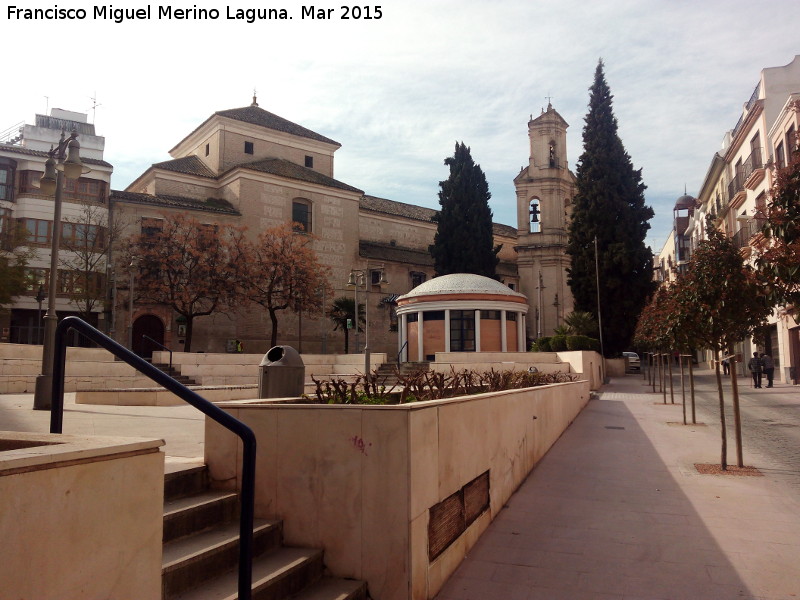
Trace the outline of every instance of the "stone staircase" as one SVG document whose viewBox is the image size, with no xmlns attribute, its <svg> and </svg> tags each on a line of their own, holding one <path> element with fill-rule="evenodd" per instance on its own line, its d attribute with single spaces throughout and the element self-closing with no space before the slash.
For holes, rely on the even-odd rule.
<svg viewBox="0 0 800 600">
<path fill-rule="evenodd" d="M 166 363 L 154 363 L 151 364 L 185 386 L 195 385 L 199 385 L 197 381 L 188 376 L 181 375 L 178 370 Z"/>
<path fill-rule="evenodd" d="M 209 490 L 206 466 L 194 466 L 165 475 L 165 492 L 162 573 L 162 600 L 235 600 L 238 596 L 238 498 L 235 493 Z M 254 600 L 368 600 L 365 582 L 324 576 L 323 550 L 286 547 L 282 545 L 282 522 L 256 519 L 254 523 L 252 595 Z"/>
<path fill-rule="evenodd" d="M 427 360 L 420 362 L 410 362 L 400 363 L 399 369 L 397 363 L 382 363 L 376 370 L 379 384 L 384 385 L 393 385 L 398 382 L 397 373 L 405 375 L 420 370 L 428 371 L 430 364 Z"/>
</svg>

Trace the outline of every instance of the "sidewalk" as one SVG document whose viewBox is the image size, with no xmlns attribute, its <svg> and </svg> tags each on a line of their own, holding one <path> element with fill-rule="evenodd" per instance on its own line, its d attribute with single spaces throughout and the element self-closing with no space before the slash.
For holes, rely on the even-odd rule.
<svg viewBox="0 0 800 600">
<path fill-rule="evenodd" d="M 115 435 L 161 439 L 165 440 L 164 452 L 169 463 L 203 462 L 204 450 L 204 415 L 192 406 L 158 407 L 132 406 L 117 406 L 74 404 L 75 393 L 66 393 L 64 407 L 63 432 L 76 435 Z M 48 433 L 50 424 L 50 411 L 33 410 L 33 394 L 0 394 L 0 431 L 38 432 Z"/>
<path fill-rule="evenodd" d="M 720 444 L 718 423 L 683 427 L 681 404 L 660 405 L 662 395 L 651 392 L 639 375 L 613 379 L 587 407 L 526 480 L 437 597 L 441 600 L 622 600 L 667 599 L 672 600 L 781 599 L 800 598 L 800 499 L 796 492 L 771 475 L 767 467 L 764 477 L 700 475 L 693 464 L 719 462 Z M 750 450 L 745 463 L 764 468 L 763 459 Z M 768 391 L 797 398 L 797 388 L 787 387 Z M 729 461 L 735 462 L 734 442 L 729 439 Z"/>
</svg>

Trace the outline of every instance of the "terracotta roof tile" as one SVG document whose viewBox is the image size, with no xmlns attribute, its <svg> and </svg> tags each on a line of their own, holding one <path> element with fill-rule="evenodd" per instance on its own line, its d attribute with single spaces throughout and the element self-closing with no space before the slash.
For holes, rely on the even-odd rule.
<svg viewBox="0 0 800 600">
<path fill-rule="evenodd" d="M 248 169 L 271 174 L 286 178 L 343 190 L 359 193 L 364 193 L 359 189 L 351 186 L 318 172 L 283 159 L 271 158 L 237 165 L 231 169 Z"/>
<path fill-rule="evenodd" d="M 394 216 L 398 216 L 414 220 L 426 222 L 432 222 L 433 217 L 437 211 L 433 209 L 386 199 L 368 195 L 361 198 L 360 207 L 363 210 Z M 517 234 L 517 230 L 513 227 L 497 223 L 493 223 L 493 234 L 516 238 Z"/>
<path fill-rule="evenodd" d="M 213 114 L 252 124 L 293 135 L 327 143 L 335 145 L 340 147 L 342 145 L 333 140 L 258 107 L 259 106 L 250 106 L 214 112 Z"/>
<path fill-rule="evenodd" d="M 201 159 L 194 155 L 153 164 L 152 167 L 186 174 L 195 175 L 208 178 L 215 178 L 215 174 L 203 163 Z"/>
<path fill-rule="evenodd" d="M 177 208 L 222 214 L 237 215 L 241 214 L 226 200 L 211 198 L 200 200 L 186 197 L 160 194 L 156 195 L 115 190 L 111 190 L 111 202 L 116 201 L 159 206 L 167 208 Z"/>
</svg>

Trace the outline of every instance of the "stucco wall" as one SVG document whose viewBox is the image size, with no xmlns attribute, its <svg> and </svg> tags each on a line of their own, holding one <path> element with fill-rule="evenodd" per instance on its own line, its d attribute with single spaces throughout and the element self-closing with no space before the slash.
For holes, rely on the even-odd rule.
<svg viewBox="0 0 800 600">
<path fill-rule="evenodd" d="M 324 548 L 326 565 L 335 575 L 366 580 L 374 600 L 426 600 L 433 597 L 522 481 L 589 400 L 588 382 L 578 382 L 397 406 L 308 405 L 270 405 L 251 401 L 218 404 L 254 430 L 258 440 L 256 496 L 256 516 L 283 519 L 286 543 Z M 490 507 L 432 563 L 428 558 L 429 509 L 487 470 L 490 478 Z M 240 476 L 237 438 L 211 421 L 206 423 L 206 458 L 212 479 L 217 486 L 234 488 Z"/>
</svg>

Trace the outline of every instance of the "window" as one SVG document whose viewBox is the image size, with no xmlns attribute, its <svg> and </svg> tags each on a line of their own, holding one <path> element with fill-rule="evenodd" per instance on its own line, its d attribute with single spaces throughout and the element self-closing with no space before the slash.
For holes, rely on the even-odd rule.
<svg viewBox="0 0 800 600">
<path fill-rule="evenodd" d="M 0 158 L 0 200 L 13 201 L 14 195 L 14 177 L 16 165 L 16 162 L 10 159 Z"/>
<path fill-rule="evenodd" d="M 786 150 L 789 160 L 791 158 L 797 149 L 797 143 L 795 127 L 793 124 L 788 130 L 786 134 Z"/>
<path fill-rule="evenodd" d="M 254 143 L 249 141 L 245 141 L 244 144 L 244 153 L 246 154 L 250 154 L 250 155 L 254 154 Z"/>
<path fill-rule="evenodd" d="M 206 143 L 208 144 L 205 144 L 205 156 L 209 156 L 210 150 L 210 144 Z"/>
<path fill-rule="evenodd" d="M 481 310 L 481 320 L 500 320 L 500 310 Z"/>
<path fill-rule="evenodd" d="M 783 169 L 786 165 L 786 160 L 783 142 L 780 142 L 776 148 L 776 161 L 778 169 Z"/>
<path fill-rule="evenodd" d="M 105 229 L 98 226 L 89 224 L 64 222 L 62 225 L 62 239 L 65 244 L 75 247 L 90 248 L 100 248 L 103 244 Z"/>
<path fill-rule="evenodd" d="M 311 205 L 309 201 L 301 199 L 293 200 L 292 207 L 292 215 L 293 229 L 298 232 L 310 233 L 312 230 L 312 218 Z"/>
<path fill-rule="evenodd" d="M 370 270 L 370 284 L 374 286 L 381 285 L 381 282 L 383 274 L 383 270 Z"/>
<path fill-rule="evenodd" d="M 423 272 L 411 271 L 410 273 L 412 289 L 420 285 L 426 281 L 426 274 Z"/>
<path fill-rule="evenodd" d="M 313 168 L 314 164 L 314 160 L 313 156 L 307 155 L 305 157 L 305 167 L 309 168 Z"/>
<path fill-rule="evenodd" d="M 443 321 L 445 318 L 445 311 L 441 310 L 442 311 L 429 311 L 423 312 L 423 321 Z"/>
<path fill-rule="evenodd" d="M 555 141 L 550 141 L 549 146 L 549 167 L 553 168 L 557 166 L 556 150 L 556 146 Z"/>
<path fill-rule="evenodd" d="M 406 317 L 407 324 L 408 323 L 417 322 L 418 320 L 418 313 L 414 312 L 415 313 L 408 313 Z"/>
<path fill-rule="evenodd" d="M 475 351 L 475 310 L 450 310 L 450 350 L 454 352 L 461 351 Z"/>
<path fill-rule="evenodd" d="M 34 244 L 46 245 L 50 243 L 51 239 L 51 228 L 52 222 L 50 221 L 29 218 L 24 220 L 24 223 L 28 234 L 27 243 Z"/>
<path fill-rule="evenodd" d="M 506 320 L 509 321 L 516 321 L 517 319 L 517 313 L 513 312 L 507 312 L 506 315 Z"/>
<path fill-rule="evenodd" d="M 48 285 L 49 273 L 49 269 L 39 268 L 25 268 L 25 290 L 33 294 L 36 294 L 41 286 L 45 287 L 44 291 L 46 294 Z"/>
<path fill-rule="evenodd" d="M 507 285 L 509 289 L 513 290 L 511 291 L 516 291 L 516 284 L 514 283 L 508 283 Z"/>
<path fill-rule="evenodd" d="M 531 199 L 529 212 L 530 216 L 530 233 L 536 233 L 540 232 L 540 200 L 537 198 Z"/>
<path fill-rule="evenodd" d="M 154 237 L 160 234 L 163 229 L 163 220 L 155 218 L 142 217 L 141 222 L 141 232 L 142 236 L 147 238 Z"/>
<path fill-rule="evenodd" d="M 94 202 L 105 203 L 106 182 L 84 178 L 73 180 L 64 177 L 64 199 L 81 202 Z"/>
</svg>

